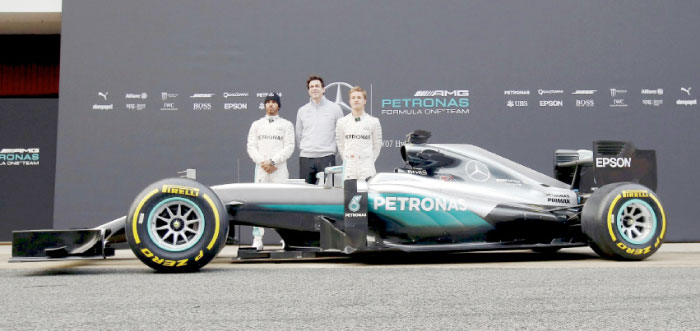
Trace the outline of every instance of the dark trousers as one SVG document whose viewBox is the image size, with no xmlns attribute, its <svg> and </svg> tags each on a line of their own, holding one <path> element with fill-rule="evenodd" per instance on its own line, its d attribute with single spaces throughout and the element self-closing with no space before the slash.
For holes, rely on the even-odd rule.
<svg viewBox="0 0 700 331">
<path fill-rule="evenodd" d="M 305 179 L 305 182 L 311 184 L 316 184 L 316 174 L 319 172 L 323 172 L 325 168 L 331 166 L 335 166 L 335 155 L 330 155 L 322 157 L 316 158 L 299 157 L 299 178 Z"/>
</svg>

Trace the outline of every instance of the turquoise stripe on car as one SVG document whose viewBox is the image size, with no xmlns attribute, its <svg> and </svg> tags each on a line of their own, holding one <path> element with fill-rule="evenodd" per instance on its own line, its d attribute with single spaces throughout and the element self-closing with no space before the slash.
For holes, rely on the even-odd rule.
<svg viewBox="0 0 700 331">
<path fill-rule="evenodd" d="M 342 205 L 327 204 L 325 205 L 318 204 L 314 205 L 310 204 L 264 204 L 259 206 L 263 208 L 274 210 L 282 212 L 297 212 L 328 215 L 341 219 L 344 217 L 344 206 Z"/>
</svg>

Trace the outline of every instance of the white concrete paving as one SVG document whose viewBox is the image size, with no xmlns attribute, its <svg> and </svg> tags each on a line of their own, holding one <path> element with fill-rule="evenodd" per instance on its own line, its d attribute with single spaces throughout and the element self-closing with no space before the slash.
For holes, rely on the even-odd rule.
<svg viewBox="0 0 700 331">
<path fill-rule="evenodd" d="M 445 254 L 404 254 L 396 253 L 364 254 L 358 257 L 337 256 L 300 260 L 258 260 L 236 261 L 238 246 L 226 246 L 215 260 L 204 268 L 241 268 L 245 269 L 268 268 L 351 268 L 362 267 L 401 268 L 412 265 L 424 268 L 637 268 L 660 267 L 700 267 L 700 243 L 665 243 L 652 257 L 640 262 L 635 261 L 627 262 L 613 261 L 600 258 L 590 248 L 584 247 L 562 249 L 557 253 L 549 255 L 535 253 L 529 250 L 494 251 Z M 0 245 L 0 270 L 31 270 L 71 268 L 148 268 L 139 261 L 130 250 L 117 250 L 115 256 L 102 260 L 94 260 L 8 263 L 11 253 L 11 245 Z M 265 249 L 279 249 L 275 246 L 270 246 Z"/>
</svg>

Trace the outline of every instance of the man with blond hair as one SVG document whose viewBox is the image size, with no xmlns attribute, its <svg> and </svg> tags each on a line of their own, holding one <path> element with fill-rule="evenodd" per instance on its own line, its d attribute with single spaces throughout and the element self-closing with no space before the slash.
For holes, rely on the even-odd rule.
<svg viewBox="0 0 700 331">
<path fill-rule="evenodd" d="M 365 112 L 365 107 L 367 100 L 366 95 L 366 91 L 359 86 L 355 86 L 350 90 L 349 99 L 352 112 L 339 120 L 336 125 L 336 141 L 339 153 L 343 160 L 344 170 L 344 180 L 351 179 L 365 180 L 377 173 L 374 164 L 380 153 L 382 145 L 382 130 L 379 120 Z"/>
</svg>

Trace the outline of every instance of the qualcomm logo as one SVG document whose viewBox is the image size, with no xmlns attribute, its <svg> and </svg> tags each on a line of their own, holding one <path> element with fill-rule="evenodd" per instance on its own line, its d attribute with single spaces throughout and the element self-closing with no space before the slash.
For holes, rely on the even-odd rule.
<svg viewBox="0 0 700 331">
<path fill-rule="evenodd" d="M 325 91 L 328 91 L 332 87 L 336 87 L 336 93 L 334 103 L 338 105 L 344 110 L 349 112 L 353 109 L 343 101 L 343 94 L 342 92 L 343 88 L 347 88 L 348 91 L 354 87 L 348 83 L 344 82 L 334 82 L 329 84 L 325 86 Z"/>
<path fill-rule="evenodd" d="M 557 89 L 551 89 L 547 90 L 543 89 L 539 89 L 537 93 L 541 96 L 545 94 L 563 94 L 564 92 L 563 90 Z"/>
<path fill-rule="evenodd" d="M 230 97 L 245 97 L 249 96 L 249 93 L 245 92 L 224 92 L 222 96 L 226 99 Z"/>
<path fill-rule="evenodd" d="M 490 178 L 490 174 L 489 170 L 487 166 L 481 162 L 475 160 L 471 160 L 466 164 L 465 169 L 468 176 L 472 179 L 478 182 L 484 182 Z"/>
</svg>

